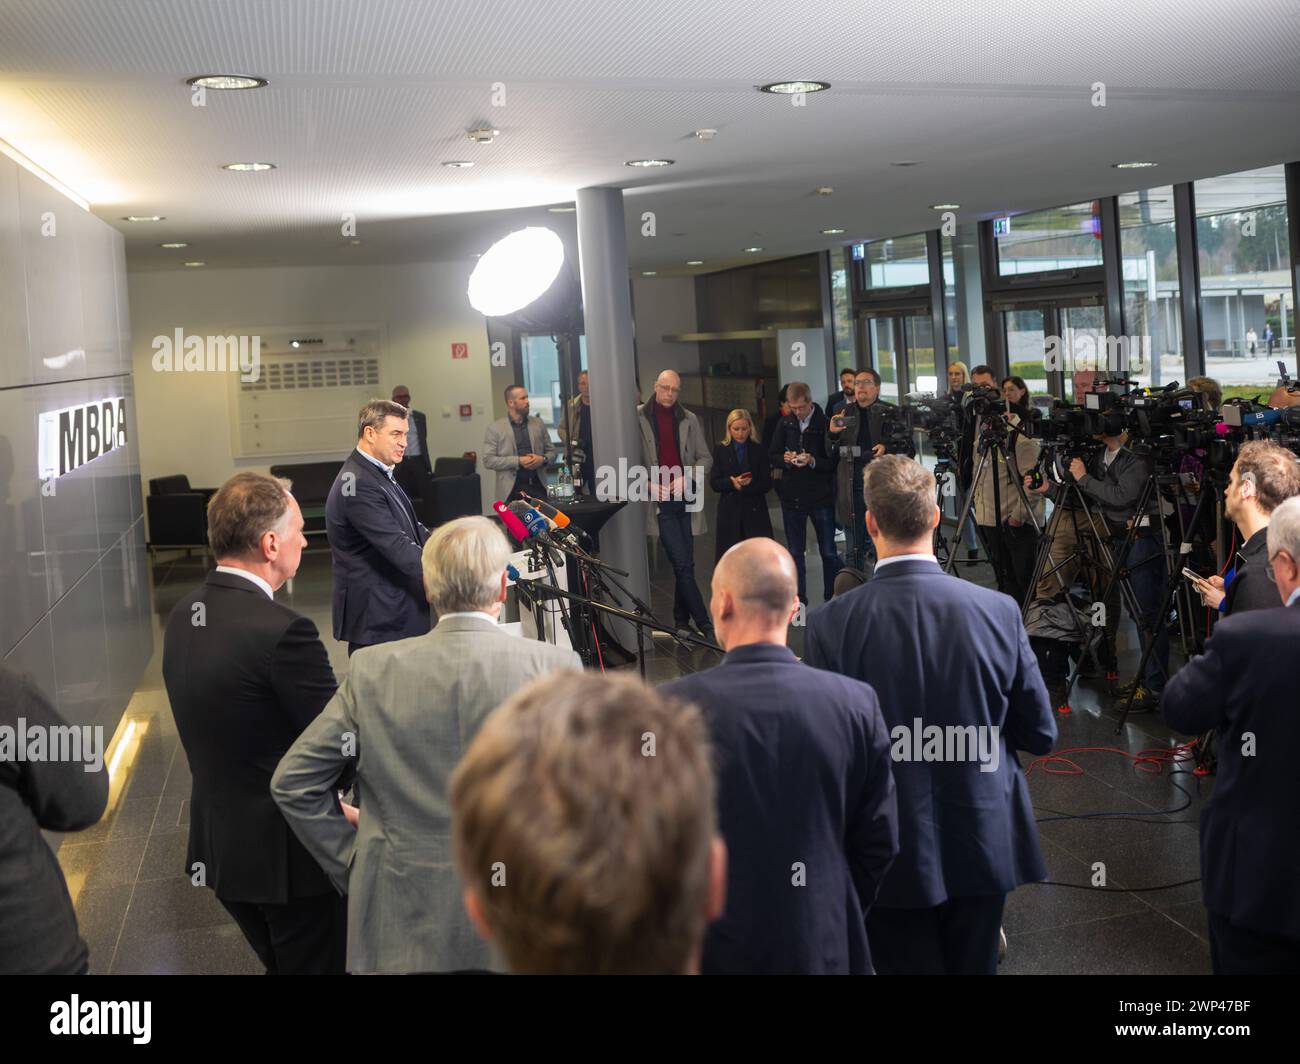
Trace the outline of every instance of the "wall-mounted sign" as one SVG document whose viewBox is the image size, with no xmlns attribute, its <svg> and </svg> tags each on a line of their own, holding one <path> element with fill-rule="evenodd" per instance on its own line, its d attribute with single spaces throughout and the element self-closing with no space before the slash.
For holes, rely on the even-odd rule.
<svg viewBox="0 0 1300 1064">
<path fill-rule="evenodd" d="M 1009 235 L 1011 231 L 1011 220 L 1010 216 L 994 218 L 993 226 L 994 238 L 1000 238 Z"/>
<path fill-rule="evenodd" d="M 60 477 L 127 443 L 126 399 L 122 397 L 114 397 L 40 414 L 38 421 L 38 477 L 43 480 Z"/>
<path fill-rule="evenodd" d="M 453 360 L 468 358 L 468 347 L 467 343 L 454 343 L 451 345 L 452 351 L 452 356 Z"/>
</svg>

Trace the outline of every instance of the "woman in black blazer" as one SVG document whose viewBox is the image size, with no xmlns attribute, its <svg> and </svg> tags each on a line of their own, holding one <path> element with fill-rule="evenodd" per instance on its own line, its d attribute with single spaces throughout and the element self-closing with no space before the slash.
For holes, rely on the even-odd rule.
<svg viewBox="0 0 1300 1064">
<path fill-rule="evenodd" d="M 726 422 L 727 438 L 714 450 L 710 484 L 719 497 L 716 518 L 716 561 L 734 544 L 748 538 L 774 536 L 767 505 L 767 494 L 771 487 L 771 470 L 765 446 L 753 435 L 753 422 L 747 410 L 735 409 L 729 413 Z"/>
</svg>

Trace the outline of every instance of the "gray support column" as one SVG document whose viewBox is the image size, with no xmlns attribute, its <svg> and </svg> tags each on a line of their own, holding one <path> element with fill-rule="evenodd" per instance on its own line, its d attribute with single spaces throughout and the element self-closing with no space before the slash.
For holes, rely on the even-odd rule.
<svg viewBox="0 0 1300 1064">
<path fill-rule="evenodd" d="M 1174 199 L 1184 362 L 1186 377 L 1204 375 L 1206 371 L 1198 250 L 1196 238 L 1196 217 L 1192 183 L 1174 185 Z"/>
<path fill-rule="evenodd" d="M 637 392 L 627 248 L 622 190 L 611 188 L 585 188 L 577 191 L 577 230 L 592 409 L 593 446 L 597 462 L 596 485 L 601 484 L 601 469 L 607 467 L 614 472 L 644 464 L 635 405 Z M 635 594 L 650 606 L 646 535 L 650 503 L 631 501 L 605 525 L 600 537 L 602 559 L 632 574 L 625 582 Z M 617 620 L 610 626 L 629 650 L 636 646 L 632 625 Z M 648 390 L 654 381 L 645 381 Z M 652 645 L 647 633 L 646 646 Z"/>
<path fill-rule="evenodd" d="M 1284 171 L 1287 200 L 1289 247 L 1291 266 L 1291 281 L 1294 309 L 1300 317 L 1300 161 L 1286 163 Z M 1280 348 L 1288 327 L 1285 298 L 1281 302 L 1281 308 L 1277 346 Z M 1292 376 L 1300 376 L 1300 343 L 1296 343 L 1291 370 Z M 1291 328 L 1300 335 L 1300 330 L 1292 321 Z"/>
</svg>

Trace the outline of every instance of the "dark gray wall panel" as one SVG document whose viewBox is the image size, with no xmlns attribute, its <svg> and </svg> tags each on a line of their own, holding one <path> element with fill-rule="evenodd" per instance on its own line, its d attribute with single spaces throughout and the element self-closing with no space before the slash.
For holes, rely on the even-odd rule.
<svg viewBox="0 0 1300 1064">
<path fill-rule="evenodd" d="M 18 165 L 7 158 L 0 155 L 0 389 L 30 383 L 33 379 L 28 346 L 25 275 L 19 231 Z"/>
<path fill-rule="evenodd" d="M 107 653 L 106 621 L 98 563 L 54 607 L 51 614 L 53 628 L 56 699 L 59 710 L 69 723 L 80 725 L 103 725 L 107 735 L 112 735 L 123 705 L 112 702 Z"/>
<path fill-rule="evenodd" d="M 9 652 L 48 610 L 50 604 L 42 513 L 41 486 L 37 476 L 37 415 L 44 389 L 30 388 L 0 389 L 0 595 L 4 596 L 0 612 L 0 656 Z"/>
<path fill-rule="evenodd" d="M 75 380 L 89 376 L 85 355 L 77 233 L 87 213 L 21 167 L 19 171 L 20 237 L 26 277 L 28 327 L 31 372 L 35 381 Z"/>
<path fill-rule="evenodd" d="M 52 704 L 57 704 L 54 664 L 51 616 L 46 615 L 26 634 L 22 640 L 3 657 L 4 666 L 26 674 L 31 678 Z"/>
</svg>

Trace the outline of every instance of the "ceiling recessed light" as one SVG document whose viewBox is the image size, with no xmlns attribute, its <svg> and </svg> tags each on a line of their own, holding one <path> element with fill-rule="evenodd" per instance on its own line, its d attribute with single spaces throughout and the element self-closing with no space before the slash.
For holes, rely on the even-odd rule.
<svg viewBox="0 0 1300 1064">
<path fill-rule="evenodd" d="M 784 82 L 770 83 L 759 87 L 761 92 L 768 93 L 794 95 L 792 94 L 819 92 L 830 88 L 830 83 L 819 81 L 790 81 Z"/>
<path fill-rule="evenodd" d="M 165 220 L 165 216 L 124 216 L 124 220 L 135 223 L 140 222 L 156 222 Z"/>
<path fill-rule="evenodd" d="M 666 159 L 657 159 L 652 158 L 626 161 L 625 165 L 629 167 L 640 168 L 653 168 L 669 166 L 674 164 L 676 160 Z"/>
<path fill-rule="evenodd" d="M 760 252 L 764 250 L 764 248 L 760 246 L 751 246 L 743 249 L 745 253 L 755 253 Z"/>
<path fill-rule="evenodd" d="M 361 245 L 362 241 L 360 239 L 355 238 L 350 240 L 350 245 L 354 246 Z"/>
<path fill-rule="evenodd" d="M 824 196 L 828 196 L 832 195 L 834 190 L 832 186 L 818 186 L 815 190 L 818 195 Z"/>
<path fill-rule="evenodd" d="M 548 211 L 552 213 L 572 213 L 576 211 L 576 207 L 571 205 L 561 205 L 559 206 L 553 206 L 548 208 Z"/>
<path fill-rule="evenodd" d="M 704 260 L 687 260 L 685 265 L 692 266 L 699 266 L 704 264 Z"/>
<path fill-rule="evenodd" d="M 944 211 L 954 211 L 960 208 L 961 204 L 951 203 L 940 203 L 932 205 L 932 209 Z"/>
<path fill-rule="evenodd" d="M 223 164 L 222 169 L 234 172 L 259 172 L 271 170 L 276 168 L 275 164 L 263 162 L 233 162 L 235 163 Z"/>
<path fill-rule="evenodd" d="M 468 130 L 467 135 L 468 139 L 479 144 L 491 144 L 500 133 L 497 129 L 485 126 L 481 126 Z"/>
<path fill-rule="evenodd" d="M 267 80 L 259 77 L 244 75 L 221 74 L 197 76 L 189 78 L 186 83 L 192 86 L 198 86 L 206 89 L 223 90 L 243 90 L 264 87 L 268 84 Z"/>
<path fill-rule="evenodd" d="M 470 168 L 474 166 L 473 161 L 463 160 L 451 160 L 442 162 L 442 166 L 449 168 Z"/>
<path fill-rule="evenodd" d="M 652 277 L 657 276 L 657 271 L 642 271 L 642 277 Z"/>
<path fill-rule="evenodd" d="M 206 265 L 206 262 L 202 261 L 187 261 L 182 264 L 186 267 L 202 267 Z"/>
<path fill-rule="evenodd" d="M 889 165 L 896 167 L 910 167 L 918 165 L 917 161 L 908 160 L 892 161 Z"/>
<path fill-rule="evenodd" d="M 165 249 L 180 249 L 188 247 L 190 245 L 185 242 L 170 242 L 166 243 L 162 243 L 158 246 Z"/>
<path fill-rule="evenodd" d="M 697 139 L 705 141 L 711 141 L 716 135 L 718 131 L 715 129 L 704 129 L 695 130 L 694 135 Z"/>
<path fill-rule="evenodd" d="M 1159 163 L 1152 161 L 1129 161 L 1112 164 L 1113 168 L 1122 169 L 1138 169 L 1155 167 Z"/>
<path fill-rule="evenodd" d="M 826 228 L 820 231 L 824 235 L 837 235 L 842 234 L 846 231 L 842 228 Z"/>
</svg>

